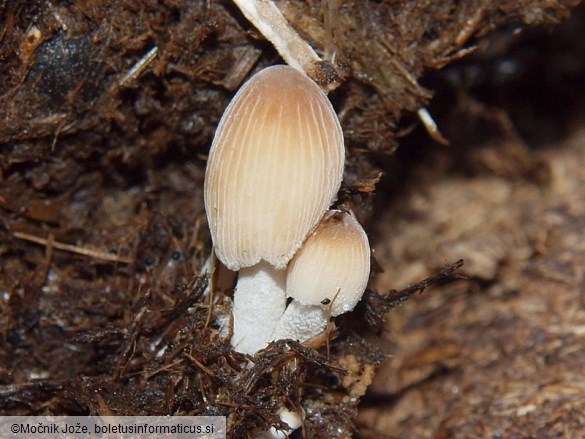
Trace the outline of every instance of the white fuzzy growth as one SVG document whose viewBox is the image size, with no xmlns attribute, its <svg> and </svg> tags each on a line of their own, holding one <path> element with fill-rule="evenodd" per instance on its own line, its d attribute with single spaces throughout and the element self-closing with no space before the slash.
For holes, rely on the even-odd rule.
<svg viewBox="0 0 585 439">
<path fill-rule="evenodd" d="M 238 353 L 253 354 L 264 347 L 271 341 L 274 330 L 284 311 L 286 304 L 286 300 L 284 287 L 285 283 L 285 270 L 277 270 L 264 261 L 251 267 L 244 268 L 240 270 L 234 298 L 233 311 L 233 332 L 231 344 Z"/>
<path fill-rule="evenodd" d="M 297 301 L 293 300 L 286 309 L 275 329 L 272 340 L 291 339 L 303 342 L 317 335 L 326 329 L 328 320 L 328 314 L 326 309 L 319 305 L 304 305 Z"/>
<path fill-rule="evenodd" d="M 281 408 L 278 413 L 281 420 L 287 424 L 290 428 L 284 431 L 271 427 L 270 430 L 257 437 L 256 439 L 287 439 L 292 432 L 300 427 L 302 423 L 299 414 L 291 411 L 286 408 Z"/>
</svg>

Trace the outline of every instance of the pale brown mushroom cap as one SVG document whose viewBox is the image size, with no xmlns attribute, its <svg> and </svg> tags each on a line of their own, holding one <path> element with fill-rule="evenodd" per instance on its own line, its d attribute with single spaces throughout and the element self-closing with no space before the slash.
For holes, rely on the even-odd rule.
<svg viewBox="0 0 585 439">
<path fill-rule="evenodd" d="M 299 71 L 287 66 L 272 66 L 261 71 L 244 84 L 227 108 L 219 124 L 210 151 L 205 180 L 205 205 L 212 237 L 217 256 L 231 271 L 254 265 L 263 259 L 279 269 L 284 268 L 334 200 L 341 183 L 345 156 L 342 131 L 336 114 L 327 97 L 315 83 Z"/>
<path fill-rule="evenodd" d="M 352 215 L 338 211 L 328 211 L 316 230 L 309 237 L 303 246 L 291 261 L 287 269 L 286 288 L 287 295 L 304 305 L 318 305 L 331 306 L 331 314 L 335 316 L 352 310 L 360 299 L 367 285 L 370 271 L 370 247 L 366 233 L 358 222 Z"/>
</svg>

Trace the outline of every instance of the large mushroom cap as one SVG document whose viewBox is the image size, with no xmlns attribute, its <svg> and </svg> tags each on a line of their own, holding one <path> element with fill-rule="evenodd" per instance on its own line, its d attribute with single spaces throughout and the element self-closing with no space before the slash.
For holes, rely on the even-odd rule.
<svg viewBox="0 0 585 439">
<path fill-rule="evenodd" d="M 352 215 L 338 211 L 328 211 L 317 228 L 309 237 L 303 246 L 291 261 L 287 269 L 286 290 L 287 295 L 304 305 L 331 304 L 331 314 L 335 316 L 352 310 L 360 299 L 367 285 L 370 271 L 370 249 L 367 235 L 359 223 Z"/>
<path fill-rule="evenodd" d="M 244 84 L 228 106 L 220 122 L 210 151 L 205 180 L 205 205 L 214 246 L 218 257 L 231 271 L 254 265 L 263 260 L 280 269 L 284 268 L 335 198 L 341 182 L 345 157 L 342 131 L 337 117 L 327 97 L 315 83 L 299 71 L 287 66 L 272 66 L 261 71 Z"/>
</svg>

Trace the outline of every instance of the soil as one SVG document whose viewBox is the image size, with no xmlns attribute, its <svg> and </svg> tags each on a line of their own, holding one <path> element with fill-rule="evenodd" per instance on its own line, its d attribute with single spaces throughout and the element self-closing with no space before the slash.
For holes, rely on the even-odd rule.
<svg viewBox="0 0 585 439">
<path fill-rule="evenodd" d="M 304 413 L 304 426 L 292 435 L 310 438 L 516 438 L 581 437 L 585 433 L 583 368 L 585 266 L 583 189 L 585 181 L 585 8 L 576 0 L 367 1 L 276 1 L 292 25 L 334 67 L 341 84 L 330 96 L 345 131 L 348 163 L 336 206 L 353 210 L 369 232 L 376 269 L 362 303 L 353 313 L 336 319 L 337 328 L 315 345 L 278 341 L 251 359 L 234 352 L 222 331 L 230 312 L 233 289 L 218 287 L 213 295 L 205 294 L 208 279 L 200 273 L 212 249 L 201 195 L 206 156 L 218 120 L 234 92 L 252 73 L 282 60 L 230 1 L 6 1 L 0 3 L 0 414 L 127 415 L 227 415 L 229 438 L 252 438 L 279 422 L 276 412 L 282 405 Z M 440 130 L 427 132 L 416 111 L 426 107 Z"/>
</svg>

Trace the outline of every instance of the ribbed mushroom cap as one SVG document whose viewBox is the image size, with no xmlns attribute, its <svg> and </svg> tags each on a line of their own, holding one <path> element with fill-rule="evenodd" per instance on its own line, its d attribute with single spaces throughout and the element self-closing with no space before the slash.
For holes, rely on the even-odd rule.
<svg viewBox="0 0 585 439">
<path fill-rule="evenodd" d="M 317 228 L 309 237 L 303 246 L 291 261 L 287 269 L 286 288 L 287 295 L 304 305 L 318 305 L 324 302 L 331 303 L 331 314 L 335 316 L 352 310 L 360 299 L 367 285 L 370 271 L 370 248 L 367 236 L 360 224 L 352 215 L 338 211 L 328 211 Z"/>
<path fill-rule="evenodd" d="M 284 268 L 334 200 L 341 183 L 345 156 L 342 131 L 337 117 L 327 97 L 315 83 L 299 71 L 287 66 L 272 66 L 261 71 L 244 84 L 228 106 L 218 126 L 209 156 L 205 180 L 205 206 L 215 250 L 219 259 L 231 270 L 254 265 L 263 259 L 279 269 Z"/>
</svg>

